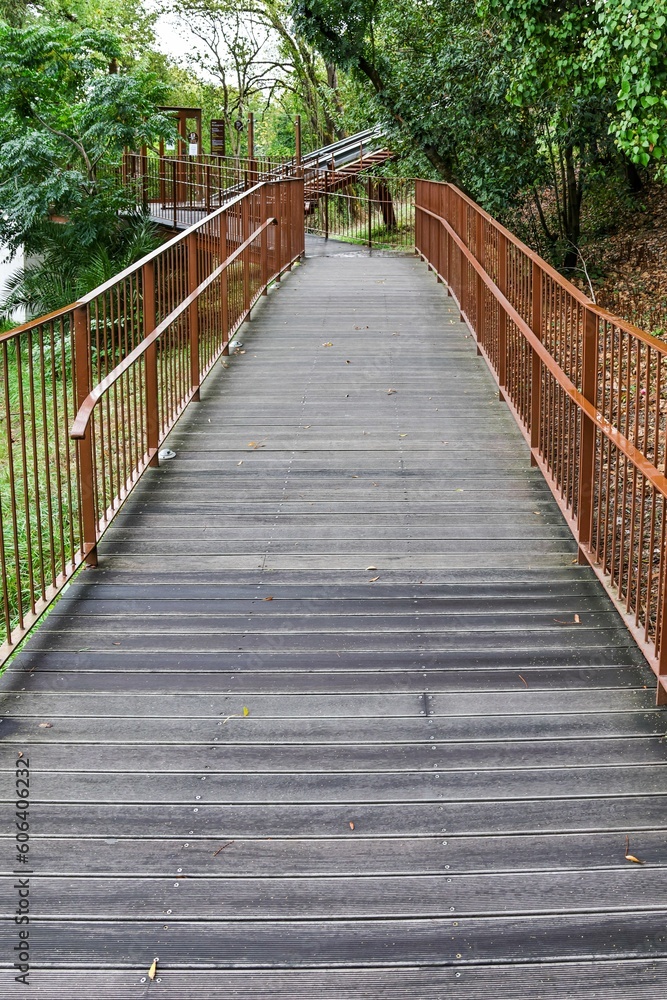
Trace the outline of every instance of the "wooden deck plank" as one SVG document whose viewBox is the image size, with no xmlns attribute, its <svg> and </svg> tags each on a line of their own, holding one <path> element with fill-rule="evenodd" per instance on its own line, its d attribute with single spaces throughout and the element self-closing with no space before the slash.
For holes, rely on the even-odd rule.
<svg viewBox="0 0 667 1000">
<path fill-rule="evenodd" d="M 388 969 L 370 969 L 355 967 L 348 969 L 265 970 L 259 977 L 254 971 L 226 970 L 223 978 L 217 971 L 186 969 L 157 975 L 160 983 L 148 983 L 146 963 L 126 970 L 37 970 L 34 977 L 35 987 L 45 997 L 51 989 L 55 996 L 80 997 L 84 1000 L 134 1000 L 154 995 L 158 985 L 161 996 L 181 1000 L 186 995 L 193 1000 L 271 1000 L 279 995 L 297 1000 L 349 1000 L 363 995 L 378 1000 L 438 1000 L 453 995 L 462 1000 L 488 1000 L 490 992 L 500 1000 L 539 1000 L 585 996 L 594 1000 L 652 1000 L 661 989 L 667 969 L 667 960 L 654 958 L 621 961 L 615 960 L 562 963 L 491 964 L 469 965 L 455 963 L 450 967 L 407 968 L 395 965 Z"/>
<path fill-rule="evenodd" d="M 325 967 L 408 965 L 450 965 L 458 961 L 476 964 L 500 958 L 514 962 L 553 961 L 567 953 L 571 960 L 640 959 L 659 958 L 667 940 L 657 911 L 585 913 L 457 919 L 455 909 L 448 918 L 268 921 L 248 920 L 175 920 L 167 914 L 152 926 L 143 920 L 86 920 L 34 921 L 32 939 L 43 964 L 87 967 L 132 968 L 144 962 L 146 969 L 154 954 L 162 957 L 166 968 L 250 968 L 258 970 L 280 967 Z"/>
<path fill-rule="evenodd" d="M 35 864 L 42 876 L 61 876 L 166 877 L 184 873 L 193 877 L 289 877 L 345 875 L 350 876 L 523 873 L 532 885 L 539 883 L 539 872 L 640 871 L 625 860 L 625 833 L 600 831 L 499 835 L 490 834 L 453 836 L 368 838 L 364 836 L 314 839 L 306 837 L 238 838 L 220 852 L 221 845 L 230 843 L 221 830 L 211 837 L 190 835 L 174 839 L 155 830 L 143 837 L 88 836 L 84 839 L 46 836 L 37 838 L 33 845 Z M 649 868 L 664 868 L 664 829 L 629 829 L 632 845 Z"/>
<path fill-rule="evenodd" d="M 653 705 L 652 674 L 591 570 L 576 565 L 576 547 L 541 475 L 530 467 L 525 446 L 451 300 L 416 259 L 348 252 L 307 259 L 261 302 L 239 334 L 246 352 L 224 360 L 169 437 L 177 459 L 148 471 L 100 545 L 100 568 L 82 572 L 10 667 L 1 682 L 0 841 L 11 847 L 14 751 L 31 760 L 32 987 L 45 997 L 197 996 L 213 998 L 471 997 L 653 997 L 667 966 L 664 915 L 667 804 L 665 714 Z M 12 854 L 4 850 L 3 940 L 14 940 Z M 17 996 L 8 949 L 0 957 L 1 995 Z M 147 970 L 157 954 L 159 983 L 147 983 Z M 626 861 L 626 837 L 644 866 Z"/>
</svg>

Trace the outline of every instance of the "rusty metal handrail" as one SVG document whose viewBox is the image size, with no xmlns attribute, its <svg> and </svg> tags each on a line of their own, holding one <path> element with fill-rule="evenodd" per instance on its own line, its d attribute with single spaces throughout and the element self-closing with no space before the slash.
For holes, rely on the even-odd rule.
<svg viewBox="0 0 667 1000">
<path fill-rule="evenodd" d="M 173 247 L 185 241 L 191 234 L 204 226 L 212 219 L 238 204 L 247 195 L 260 189 L 267 181 L 260 181 L 250 189 L 235 196 L 210 214 L 177 234 L 166 243 L 161 245 L 138 261 L 130 265 L 103 283 L 70 304 L 39 317 L 38 320 L 30 320 L 0 335 L 0 342 L 11 339 L 33 328 L 37 322 L 43 323 L 50 322 L 66 317 L 76 308 L 87 305 L 125 280 L 139 272 L 144 265 L 155 260 L 163 254 L 166 247 Z M 284 183 L 299 180 L 296 178 L 280 178 Z"/>
<path fill-rule="evenodd" d="M 201 384 L 260 295 L 301 257 L 304 251 L 303 178 L 261 180 L 68 307 L 30 321 L 0 335 L 0 454 L 4 458 L 0 475 L 0 663 L 8 657 L 84 560 L 94 564 L 99 539 L 148 464 L 156 464 L 158 448 L 189 401 L 198 399 Z"/>
<path fill-rule="evenodd" d="M 419 180 L 416 195 L 416 248 L 453 296 L 499 384 L 500 397 L 505 400 L 530 445 L 532 461 L 540 467 L 579 544 L 579 561 L 589 563 L 609 592 L 657 676 L 659 704 L 667 700 L 667 421 L 662 407 L 663 387 L 667 386 L 667 345 L 596 305 L 453 185 Z"/>
<path fill-rule="evenodd" d="M 421 206 L 416 206 L 418 210 L 434 218 L 444 227 L 486 286 L 545 366 L 558 382 L 569 397 L 613 444 L 620 449 L 639 471 L 667 498 L 667 478 L 616 428 L 607 421 L 575 386 L 545 348 L 543 344 L 516 310 L 500 291 L 484 269 L 446 220 Z M 531 258 L 541 259 L 531 251 Z"/>
<path fill-rule="evenodd" d="M 96 404 L 104 395 L 160 337 L 198 298 L 220 275 L 230 267 L 268 226 L 278 226 L 277 218 L 270 218 L 254 231 L 248 239 L 242 244 L 191 293 L 149 334 L 140 343 L 112 372 L 93 388 L 80 407 L 73 422 L 69 436 L 74 440 L 81 440 L 85 438 L 89 422 Z"/>
<path fill-rule="evenodd" d="M 591 300 L 581 290 L 571 283 L 564 280 L 562 275 L 556 269 L 488 213 L 461 190 L 457 188 L 458 196 L 472 209 L 490 224 L 529 259 L 537 263 L 542 271 L 567 290 L 568 294 L 577 300 L 581 305 L 595 313 L 599 318 L 610 321 L 633 336 L 644 341 L 667 356 L 667 344 L 626 320 L 617 316 Z M 422 206 L 415 205 L 417 210 L 424 210 Z"/>
</svg>

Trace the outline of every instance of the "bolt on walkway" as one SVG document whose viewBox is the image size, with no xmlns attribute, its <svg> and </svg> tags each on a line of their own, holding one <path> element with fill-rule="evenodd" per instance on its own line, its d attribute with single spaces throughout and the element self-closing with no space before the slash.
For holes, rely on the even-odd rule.
<svg viewBox="0 0 667 1000">
<path fill-rule="evenodd" d="M 310 240 L 307 260 L 273 289 L 241 331 L 242 352 L 217 369 L 168 440 L 177 457 L 148 472 L 100 545 L 100 567 L 80 574 L 6 674 L 3 682 L 5 941 L 14 943 L 14 765 L 17 751 L 29 758 L 31 778 L 31 983 L 36 996 L 120 1000 L 145 996 L 221 998 L 500 998 L 653 996 L 667 969 L 664 910 L 667 881 L 664 713 L 654 707 L 653 676 L 592 572 L 576 564 L 576 546 L 446 291 L 416 258 L 380 255 Z M 6 946 L 1 996 L 25 996 Z"/>
</svg>

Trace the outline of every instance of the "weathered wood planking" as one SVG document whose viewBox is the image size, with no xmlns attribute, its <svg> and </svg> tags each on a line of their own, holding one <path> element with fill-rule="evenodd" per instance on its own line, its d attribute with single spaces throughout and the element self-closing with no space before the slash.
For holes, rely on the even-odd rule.
<svg viewBox="0 0 667 1000">
<path fill-rule="evenodd" d="M 417 261 L 309 241 L 314 254 L 263 301 L 239 335 L 245 350 L 218 368 L 169 438 L 177 459 L 147 473 L 100 546 L 100 568 L 80 574 L 3 678 L 0 773 L 4 954 L 0 956 L 1 996 L 28 995 L 13 983 L 13 774 L 16 750 L 31 760 L 32 985 L 39 997 L 123 1000 L 143 996 L 304 1000 L 593 997 L 629 1000 L 656 996 L 667 967 L 664 909 L 667 851 L 666 717 L 653 704 L 651 672 L 591 571 L 576 565 L 576 547 L 447 294 Z M 644 866 L 626 861 L 626 837 Z M 148 981 L 148 966 L 159 956 L 156 982 Z"/>
</svg>

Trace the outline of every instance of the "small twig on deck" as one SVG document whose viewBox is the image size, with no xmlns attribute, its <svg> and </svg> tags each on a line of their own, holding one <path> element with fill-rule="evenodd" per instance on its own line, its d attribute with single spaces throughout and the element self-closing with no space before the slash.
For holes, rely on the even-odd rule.
<svg viewBox="0 0 667 1000">
<path fill-rule="evenodd" d="M 215 853 L 214 851 L 214 857 L 216 856 L 223 850 L 234 843 L 234 841 L 229 841 L 221 846 Z"/>
</svg>

